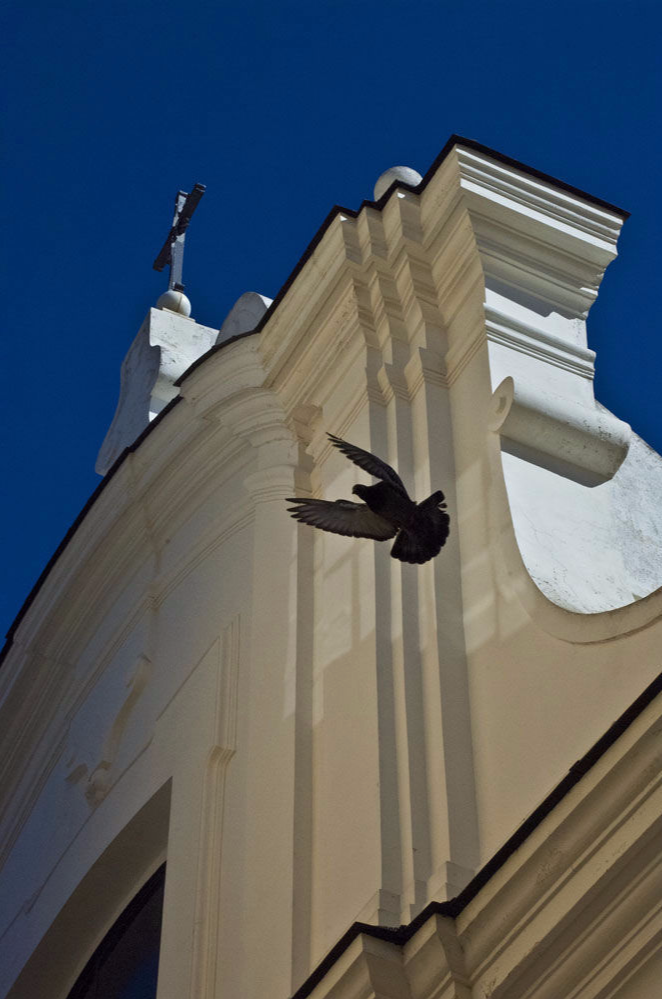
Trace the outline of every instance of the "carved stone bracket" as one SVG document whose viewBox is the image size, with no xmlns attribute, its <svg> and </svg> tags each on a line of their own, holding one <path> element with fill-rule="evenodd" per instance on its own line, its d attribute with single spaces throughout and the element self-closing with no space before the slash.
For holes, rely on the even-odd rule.
<svg viewBox="0 0 663 999">
<path fill-rule="evenodd" d="M 112 774 L 113 766 L 117 758 L 122 739 L 132 713 L 150 678 L 153 663 L 146 655 L 142 654 L 137 657 L 133 668 L 129 671 L 126 681 L 128 693 L 108 727 L 99 760 L 89 763 L 79 758 L 75 749 L 67 761 L 68 773 L 65 779 L 70 785 L 81 783 L 83 792 L 90 806 L 94 808 L 106 797 L 112 785 Z"/>
</svg>

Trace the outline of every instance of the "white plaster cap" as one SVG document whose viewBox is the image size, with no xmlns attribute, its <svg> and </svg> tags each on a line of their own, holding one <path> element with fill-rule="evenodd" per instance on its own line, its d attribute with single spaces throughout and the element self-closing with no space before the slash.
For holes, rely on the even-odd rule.
<svg viewBox="0 0 663 999">
<path fill-rule="evenodd" d="M 159 297 L 156 304 L 158 309 L 165 309 L 187 317 L 191 315 L 191 303 L 187 296 L 181 292 L 173 289 L 169 289 Z"/>
<path fill-rule="evenodd" d="M 258 324 L 271 304 L 273 300 L 256 292 L 246 292 L 239 297 L 226 317 L 222 325 L 216 340 L 217 344 L 239 334 L 252 331 Z"/>
<path fill-rule="evenodd" d="M 416 186 L 422 181 L 422 177 L 417 171 L 412 168 L 404 166 L 394 166 L 383 172 L 378 179 L 374 188 L 374 199 L 377 201 L 396 180 L 401 181 L 411 186 Z"/>
</svg>

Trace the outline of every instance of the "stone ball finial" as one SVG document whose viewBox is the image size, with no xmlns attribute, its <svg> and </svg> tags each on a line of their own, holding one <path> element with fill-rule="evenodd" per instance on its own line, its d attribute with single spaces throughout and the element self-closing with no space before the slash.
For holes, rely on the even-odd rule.
<svg viewBox="0 0 663 999">
<path fill-rule="evenodd" d="M 159 297 L 155 306 L 160 309 L 165 309 L 187 317 L 191 315 L 191 302 L 183 292 L 169 289 Z"/>
<path fill-rule="evenodd" d="M 378 200 L 384 194 L 394 181 L 401 181 L 411 186 L 417 186 L 422 180 L 422 176 L 415 170 L 409 167 L 403 166 L 394 166 L 383 172 L 378 179 L 374 188 L 374 200 Z"/>
</svg>

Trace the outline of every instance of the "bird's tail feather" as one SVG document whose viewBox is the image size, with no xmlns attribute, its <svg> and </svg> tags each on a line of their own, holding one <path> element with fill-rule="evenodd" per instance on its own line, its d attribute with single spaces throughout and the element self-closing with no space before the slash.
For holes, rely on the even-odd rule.
<svg viewBox="0 0 663 999">
<path fill-rule="evenodd" d="M 422 564 L 436 555 L 440 549 L 440 545 L 433 545 L 418 534 L 403 527 L 398 534 L 391 550 L 391 557 L 407 563 Z"/>
<path fill-rule="evenodd" d="M 450 519 L 445 507 L 444 496 L 441 491 L 437 491 L 417 506 L 420 512 L 414 523 L 400 529 L 391 551 L 392 557 L 408 563 L 423 564 L 438 554 L 448 538 Z"/>
</svg>

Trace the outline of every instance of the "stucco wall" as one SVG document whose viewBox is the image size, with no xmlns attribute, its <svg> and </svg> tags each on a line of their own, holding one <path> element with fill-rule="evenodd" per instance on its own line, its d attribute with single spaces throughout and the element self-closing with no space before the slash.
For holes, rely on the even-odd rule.
<svg viewBox="0 0 663 999">
<path fill-rule="evenodd" d="M 121 835 L 151 802 L 163 802 L 153 835 L 137 818 L 145 878 L 166 858 L 167 867 L 159 998 L 289 996 L 354 920 L 394 926 L 412 919 L 431 900 L 453 898 L 658 671 L 659 602 L 650 567 L 653 456 L 594 402 L 584 322 L 616 243 L 621 217 L 471 149 L 454 148 L 418 191 L 391 189 L 379 204 L 334 216 L 256 333 L 222 345 L 180 379 L 180 397 L 117 467 L 48 575 L 18 626 L 0 676 L 2 887 L 0 987 L 6 990 L 25 964 L 10 997 L 32 999 L 41 973 L 61 997 L 140 879 L 137 869 L 123 882 Z M 374 451 L 394 465 L 418 501 L 439 487 L 446 493 L 452 525 L 448 543 L 436 559 L 420 567 L 395 562 L 385 545 L 316 532 L 288 516 L 285 496 L 345 497 L 366 476 L 329 445 L 327 431 Z M 54 946 L 66 918 L 87 920 L 79 954 Z M 87 878 L 95 871 L 123 886 L 90 911 Z M 555 401 L 526 390 L 543 384 L 554 368 Z"/>
</svg>

